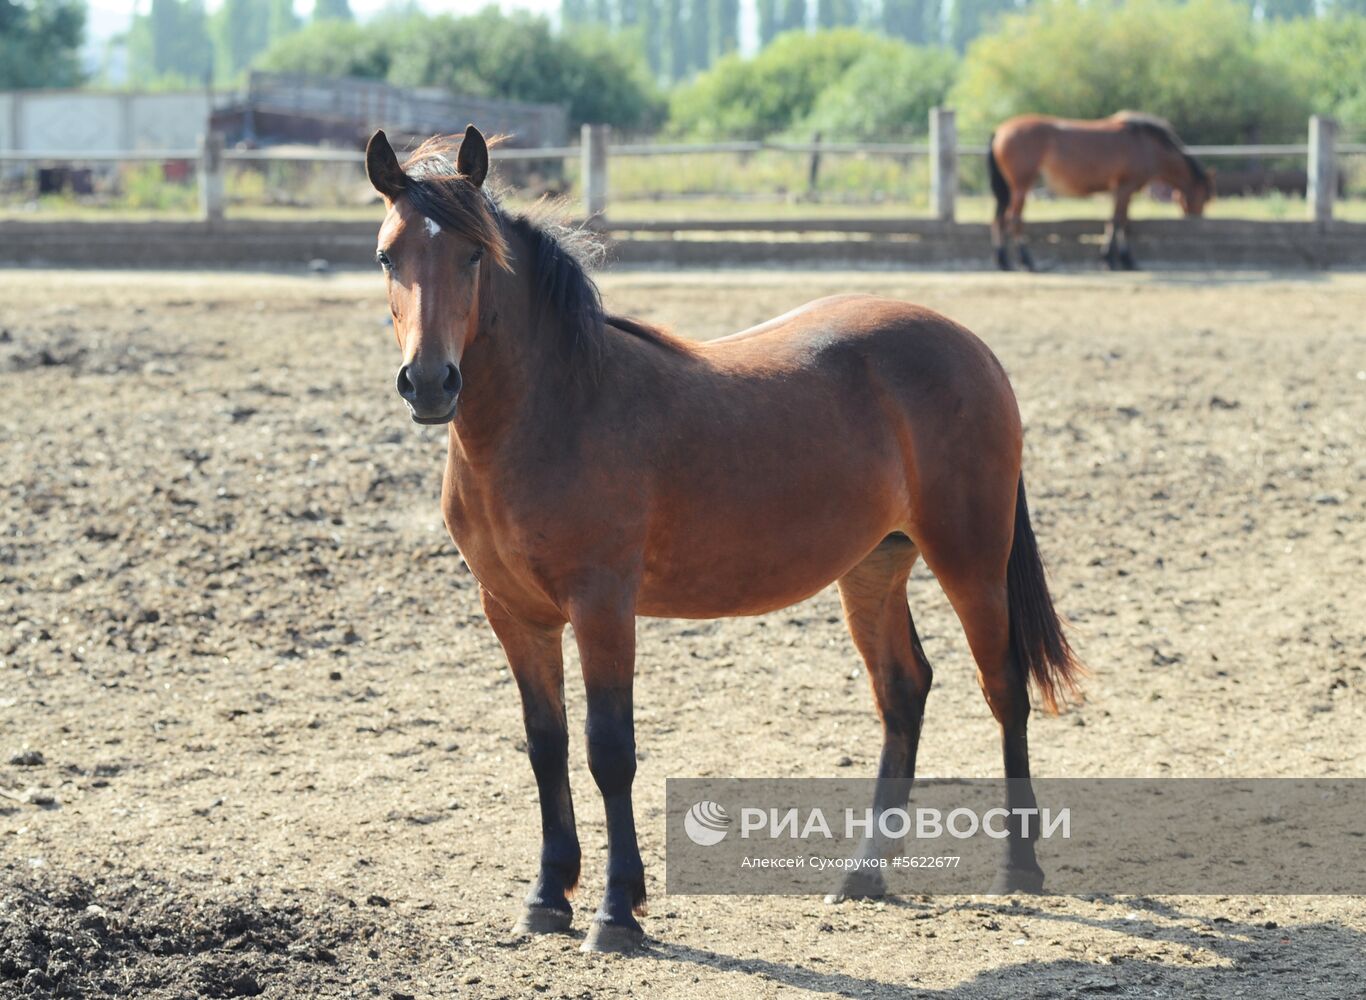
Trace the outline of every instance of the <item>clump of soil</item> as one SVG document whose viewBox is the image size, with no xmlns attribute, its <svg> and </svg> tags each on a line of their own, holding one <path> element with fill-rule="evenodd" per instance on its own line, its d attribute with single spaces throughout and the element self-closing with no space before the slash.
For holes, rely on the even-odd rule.
<svg viewBox="0 0 1366 1000">
<path fill-rule="evenodd" d="M 362 922 L 351 918 L 346 905 L 315 913 L 296 901 L 265 901 L 252 891 L 228 890 L 216 895 L 180 891 L 149 875 L 95 883 L 72 877 L 49 879 L 22 878 L 0 891 L 0 993 L 10 989 L 25 997 L 79 998 L 103 995 L 153 997 L 248 997 L 262 994 L 273 977 L 298 964 L 330 965 L 337 962 L 336 949 L 364 932 Z M 291 981 L 298 983 L 301 972 L 291 969 Z"/>
</svg>

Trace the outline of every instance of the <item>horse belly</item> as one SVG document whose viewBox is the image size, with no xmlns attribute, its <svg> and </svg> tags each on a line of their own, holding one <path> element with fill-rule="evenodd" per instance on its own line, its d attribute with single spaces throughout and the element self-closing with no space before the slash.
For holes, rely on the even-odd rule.
<svg viewBox="0 0 1366 1000">
<path fill-rule="evenodd" d="M 904 521 L 897 488 L 867 489 L 867 479 L 803 504 L 780 501 L 757 509 L 738 509 L 736 504 L 712 503 L 646 549 L 645 570 L 637 605 L 639 614 L 656 617 L 711 618 L 762 614 L 790 606 L 814 595 L 851 569 Z"/>
</svg>

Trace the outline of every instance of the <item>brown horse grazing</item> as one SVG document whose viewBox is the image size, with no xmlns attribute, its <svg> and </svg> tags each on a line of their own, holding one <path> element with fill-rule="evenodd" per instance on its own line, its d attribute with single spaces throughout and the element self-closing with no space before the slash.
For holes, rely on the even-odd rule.
<svg viewBox="0 0 1366 1000">
<path fill-rule="evenodd" d="M 450 425 L 442 504 L 446 525 L 478 583 L 482 606 L 505 651 L 522 698 L 528 752 L 538 785 L 543 838 L 539 872 L 517 927 L 528 932 L 567 930 L 581 862 L 568 776 L 561 635 L 571 623 L 580 650 L 587 701 L 586 739 L 589 769 L 604 798 L 608 833 L 607 885 L 583 950 L 622 950 L 639 944 L 646 891 L 630 799 L 636 761 L 632 703 L 636 616 L 704 618 L 765 613 L 802 601 L 836 580 L 854 641 L 866 663 L 885 732 L 877 794 L 883 808 L 906 803 L 931 673 L 907 609 L 906 580 L 920 554 L 938 578 L 967 633 L 982 688 L 1003 735 L 1011 809 L 1033 807 L 1026 738 L 1030 678 L 1051 708 L 1073 689 L 1077 668 L 1051 601 L 1028 517 L 1021 470 L 1021 422 L 1007 375 L 984 343 L 939 314 L 899 302 L 849 295 L 824 299 L 720 342 L 693 344 L 637 321 L 606 314 L 566 232 L 504 210 L 481 188 L 489 165 L 486 142 L 471 125 L 454 159 L 433 139 L 401 166 L 382 132 L 369 141 L 366 172 L 388 207 L 377 242 L 402 361 L 396 385 L 416 422 Z M 1043 882 L 1029 834 L 1014 830 L 997 888 L 1038 890 Z"/>
<path fill-rule="evenodd" d="M 1008 239 L 1016 239 L 1022 264 L 1031 271 L 1036 268 L 1023 236 L 1022 211 L 1026 196 L 1041 176 L 1056 193 L 1080 197 L 1109 190 L 1114 195 L 1114 210 L 1101 256 L 1110 269 L 1136 267 L 1128 242 L 1128 208 L 1132 196 L 1154 180 L 1163 180 L 1175 190 L 1179 204 L 1186 216 L 1199 216 L 1214 193 L 1212 175 L 1187 153 L 1169 124 L 1157 117 L 1122 111 L 1103 120 L 1083 121 L 1032 115 L 1013 117 L 1001 125 L 990 139 L 987 159 L 991 186 L 997 202 L 991 234 L 999 268 L 1010 269 Z"/>
</svg>

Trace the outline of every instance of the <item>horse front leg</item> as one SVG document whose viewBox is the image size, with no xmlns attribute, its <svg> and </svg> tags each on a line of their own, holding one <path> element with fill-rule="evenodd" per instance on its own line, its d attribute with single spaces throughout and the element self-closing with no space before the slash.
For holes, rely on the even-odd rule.
<svg viewBox="0 0 1366 1000">
<path fill-rule="evenodd" d="M 1104 259 L 1109 269 L 1135 270 L 1137 266 L 1129 245 L 1128 229 L 1129 219 L 1128 213 L 1131 200 L 1138 189 L 1130 183 L 1125 183 L 1117 187 L 1115 194 L 1115 205 Z"/>
<path fill-rule="evenodd" d="M 619 594 L 571 607 L 570 617 L 579 647 L 587 697 L 586 733 L 589 769 L 602 795 L 606 814 L 608 853 L 606 886 L 602 902 L 582 947 L 583 951 L 616 952 L 633 950 L 642 943 L 645 934 L 635 915 L 645 913 L 646 891 L 633 814 L 632 787 L 636 769 L 636 757 L 633 718 L 633 687 L 635 652 L 635 625 L 633 600 Z"/>
<path fill-rule="evenodd" d="M 1116 251 L 1117 247 L 1117 228 L 1113 220 L 1107 226 L 1100 256 L 1105 267 L 1112 271 L 1117 269 Z"/>
<path fill-rule="evenodd" d="M 568 738 L 563 693 L 563 624 L 548 626 L 527 623 L 509 613 L 496 599 L 481 587 L 480 596 L 487 617 L 506 654 L 521 695 L 528 753 L 538 787 L 542 833 L 539 871 L 514 930 L 521 933 L 567 932 L 573 919 L 569 900 L 579 882 L 581 851 L 577 837 L 568 770 Z"/>
</svg>

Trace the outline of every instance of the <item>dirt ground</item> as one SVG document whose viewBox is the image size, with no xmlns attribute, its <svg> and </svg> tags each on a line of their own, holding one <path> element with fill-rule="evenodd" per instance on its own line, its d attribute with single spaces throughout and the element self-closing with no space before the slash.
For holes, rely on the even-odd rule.
<svg viewBox="0 0 1366 1000">
<path fill-rule="evenodd" d="M 807 898 L 671 897 L 664 892 L 663 805 L 666 776 L 873 774 L 880 741 L 869 692 L 840 620 L 834 590 L 766 619 L 640 623 L 637 813 L 651 896 L 650 948 L 637 958 L 581 956 L 578 937 L 519 938 L 509 931 L 538 854 L 535 796 L 514 687 L 437 509 L 445 431 L 412 426 L 391 387 L 397 361 L 377 274 L 311 277 L 0 271 L 0 996 L 545 997 L 1150 997 L 1335 998 L 1366 995 L 1366 905 L 1360 897 L 909 898 L 832 906 Z M 1011 370 L 1027 425 L 1026 477 L 1057 600 L 1093 673 L 1084 708 L 1032 723 L 1034 773 L 1051 776 L 1366 776 L 1366 567 L 1366 277 L 1095 276 L 623 273 L 602 280 L 609 304 L 703 338 L 730 332 L 823 293 L 863 288 L 942 309 L 979 332 Z M 933 580 L 917 569 L 910 600 L 937 676 L 921 746 L 922 775 L 998 775 L 998 742 L 960 632 Z M 569 704 L 584 872 L 576 922 L 581 931 L 601 891 L 605 841 L 599 801 L 581 755 L 582 693 L 570 665 Z"/>
</svg>

